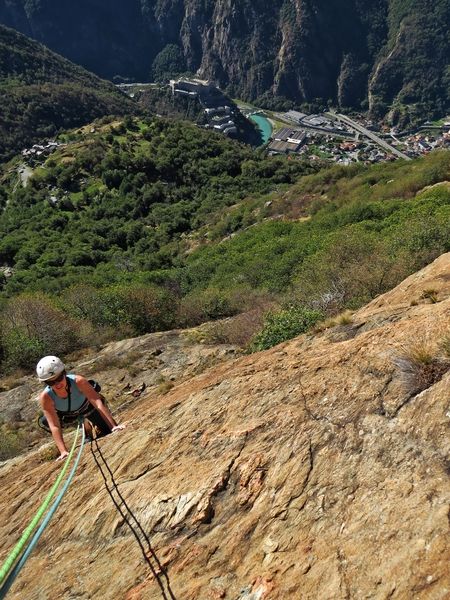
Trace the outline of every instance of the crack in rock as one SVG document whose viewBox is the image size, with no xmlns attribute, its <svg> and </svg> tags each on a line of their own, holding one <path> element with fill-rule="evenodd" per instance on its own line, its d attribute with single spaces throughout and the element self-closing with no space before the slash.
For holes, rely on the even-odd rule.
<svg viewBox="0 0 450 600">
<path fill-rule="evenodd" d="M 245 446 L 247 438 L 247 432 L 245 432 L 244 438 L 241 446 L 235 457 L 232 458 L 228 465 L 215 481 L 213 483 L 206 493 L 206 494 L 198 503 L 197 508 L 197 512 L 192 522 L 194 525 L 199 523 L 210 524 L 215 514 L 214 507 L 214 498 L 221 492 L 227 488 L 231 475 L 232 470 L 236 462 L 240 457 Z"/>
</svg>

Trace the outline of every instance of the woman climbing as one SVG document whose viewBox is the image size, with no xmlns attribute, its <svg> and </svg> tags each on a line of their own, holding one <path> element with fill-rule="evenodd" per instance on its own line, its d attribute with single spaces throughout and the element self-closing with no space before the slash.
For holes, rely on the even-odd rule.
<svg viewBox="0 0 450 600">
<path fill-rule="evenodd" d="M 39 420 L 40 427 L 50 431 L 60 454 L 57 460 L 63 459 L 69 454 L 62 435 L 62 424 L 73 422 L 82 415 L 87 438 L 92 439 L 93 433 L 92 426 L 96 427 L 99 437 L 124 429 L 125 425 L 117 424 L 102 397 L 98 392 L 99 386 L 93 381 L 94 387 L 87 379 L 80 375 L 66 374 L 65 364 L 57 356 L 44 356 L 37 365 L 36 370 L 39 381 L 44 382 L 46 386 L 39 398 L 40 404 L 44 414 Z"/>
</svg>

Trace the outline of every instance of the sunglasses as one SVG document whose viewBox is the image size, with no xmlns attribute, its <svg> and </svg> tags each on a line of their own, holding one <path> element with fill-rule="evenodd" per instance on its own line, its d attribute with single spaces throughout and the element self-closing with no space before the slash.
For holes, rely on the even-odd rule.
<svg viewBox="0 0 450 600">
<path fill-rule="evenodd" d="M 44 383 L 51 386 L 62 381 L 63 380 L 65 376 L 65 372 L 63 370 L 63 372 L 58 375 L 58 376 L 54 378 L 49 380 L 45 380 L 45 382 Z"/>
</svg>

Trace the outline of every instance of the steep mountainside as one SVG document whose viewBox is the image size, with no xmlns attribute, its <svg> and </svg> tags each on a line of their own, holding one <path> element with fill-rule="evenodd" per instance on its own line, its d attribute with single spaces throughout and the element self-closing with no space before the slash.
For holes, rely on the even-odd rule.
<svg viewBox="0 0 450 600">
<path fill-rule="evenodd" d="M 0 26 L 0 110 L 2 117 L 0 124 L 0 159 L 8 158 L 33 142 L 54 134 L 60 130 L 82 125 L 104 115 L 117 114 L 121 115 L 135 111 L 132 101 L 120 92 L 109 82 L 105 81 L 63 58 L 42 45 L 4 26 Z"/>
<path fill-rule="evenodd" d="M 450 11 L 446 0 L 429 1 L 409 0 L 332 0 L 326 3 L 301 0 L 250 1 L 230 2 L 226 0 L 134 0 L 128 2 L 97 0 L 93 3 L 83 0 L 75 5 L 67 0 L 57 1 L 0 0 L 0 21 L 34 37 L 74 61 L 106 77 L 151 78 L 153 64 L 158 64 L 158 71 L 188 70 L 216 80 L 231 92 L 239 96 L 273 103 L 274 98 L 288 98 L 297 104 L 305 102 L 333 103 L 345 106 L 369 108 L 375 116 L 383 116 L 392 105 L 397 111 L 389 115 L 394 119 L 427 118 L 433 115 L 443 115 L 448 108 L 448 77 L 445 73 L 449 52 L 448 32 Z M 404 108 L 405 104 L 413 107 L 409 114 Z"/>
<path fill-rule="evenodd" d="M 312 336 L 303 336 L 265 352 L 230 360 L 182 383 L 163 396 L 145 393 L 121 415 L 129 422 L 126 430 L 102 440 L 92 448 L 122 511 L 131 510 L 142 529 L 136 529 L 153 570 L 145 563 L 135 538 L 109 498 L 94 458 L 86 446 L 79 470 L 63 504 L 10 593 L 11 600 L 54 598 L 105 599 L 256 600 L 377 598 L 429 600 L 446 599 L 450 593 L 449 478 L 449 378 L 450 254 L 445 255 L 386 294 L 379 297 L 353 315 L 353 322 Z M 1 465 L 0 556 L 3 560 L 61 466 L 43 461 L 44 450 L 38 450 Z M 124 384 L 117 373 L 111 372 L 111 383 Z M 423 293 L 433 289 L 433 301 Z M 127 345 L 132 357 L 133 341 Z M 116 352 L 127 352 L 123 344 Z"/>
</svg>

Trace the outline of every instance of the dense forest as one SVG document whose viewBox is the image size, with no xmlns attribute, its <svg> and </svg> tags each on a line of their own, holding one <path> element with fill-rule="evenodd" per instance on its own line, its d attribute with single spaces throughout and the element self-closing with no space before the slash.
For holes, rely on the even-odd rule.
<svg viewBox="0 0 450 600">
<path fill-rule="evenodd" d="M 45 47 L 8 28 L 0 26 L 0 112 L 2 116 L 0 123 L 0 160 L 10 157 L 33 143 L 54 135 L 62 130 L 86 124 L 103 115 L 112 114 L 122 115 L 136 111 L 135 105 L 109 82 L 103 80 L 50 51 Z"/>
<path fill-rule="evenodd" d="M 170 0 L 99 0 L 94 3 L 82 0 L 76 4 L 67 0 L 0 0 L 0 22 L 15 28 L 101 76 L 117 81 L 158 81 L 186 72 L 213 79 L 232 96 L 254 101 L 259 105 L 276 108 L 299 107 L 314 111 L 331 106 L 369 111 L 372 117 L 405 126 L 435 117 L 444 117 L 449 109 L 449 93 L 450 81 L 448 72 L 450 9 L 447 0 L 331 0 L 325 3 L 311 3 L 294 0 L 276 0 L 269 2 L 192 0 L 174 2 Z"/>
<path fill-rule="evenodd" d="M 173 327 L 191 326 L 209 320 L 258 312 L 258 316 L 237 326 L 242 344 L 260 348 L 281 340 L 287 331 L 294 335 L 320 320 L 358 306 L 391 287 L 442 252 L 449 250 L 450 230 L 449 152 L 435 152 L 419 160 L 372 166 L 314 166 L 284 158 L 273 158 L 186 122 L 127 117 L 123 120 L 104 119 L 60 136 L 61 145 L 51 156 L 33 161 L 32 174 L 24 186 L 18 175 L 19 160 L 5 164 L 0 181 L 0 264 L 4 266 L 1 287 L 1 359 L 4 371 L 17 364 L 27 367 L 42 352 L 66 352 L 89 343 Z M 257 338 L 260 326 L 275 334 Z M 226 339 L 229 332 L 220 331 L 219 339 Z M 261 320 L 269 310 L 265 326 Z"/>
</svg>

